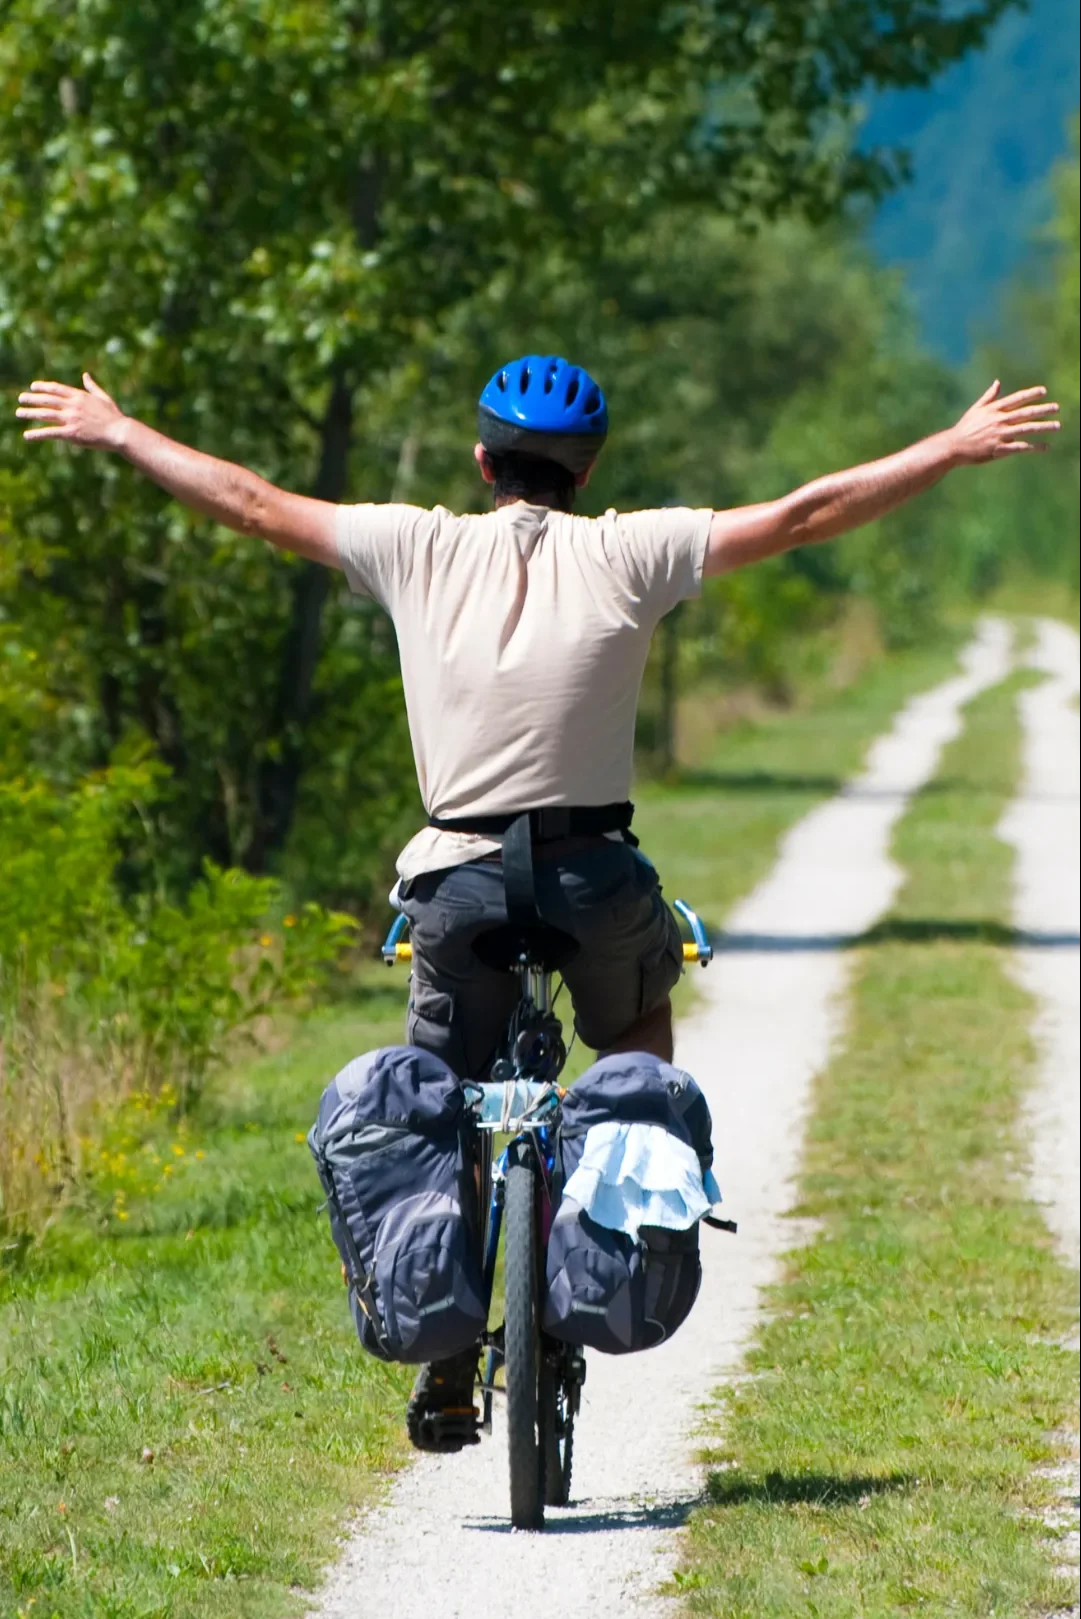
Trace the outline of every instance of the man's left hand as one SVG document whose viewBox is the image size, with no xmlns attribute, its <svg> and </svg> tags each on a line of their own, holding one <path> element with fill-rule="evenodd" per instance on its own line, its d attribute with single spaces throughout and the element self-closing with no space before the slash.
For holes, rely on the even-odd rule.
<svg viewBox="0 0 1081 1619">
<path fill-rule="evenodd" d="M 956 461 L 961 464 L 978 464 L 1014 454 L 1048 449 L 1049 444 L 1029 441 L 1033 436 L 1058 432 L 1061 424 L 1053 419 L 1059 411 L 1059 404 L 1045 400 L 1047 389 L 1042 386 L 1028 388 L 999 398 L 1000 383 L 997 379 L 948 432 Z"/>
</svg>

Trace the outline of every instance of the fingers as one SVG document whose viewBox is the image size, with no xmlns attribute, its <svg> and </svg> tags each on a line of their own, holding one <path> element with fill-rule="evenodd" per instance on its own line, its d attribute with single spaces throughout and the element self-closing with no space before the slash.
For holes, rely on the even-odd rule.
<svg viewBox="0 0 1081 1619">
<path fill-rule="evenodd" d="M 64 413 L 56 407 L 48 406 L 33 408 L 22 406 L 15 411 L 16 418 L 57 422 L 62 422 Z"/>
<path fill-rule="evenodd" d="M 23 435 L 24 440 L 29 441 L 40 439 L 62 439 L 70 436 L 69 428 L 58 426 L 56 427 L 45 427 L 26 430 Z"/>
<path fill-rule="evenodd" d="M 35 384 L 30 391 L 23 392 L 19 396 L 19 404 L 36 406 L 47 405 L 53 408 L 62 408 L 74 394 L 74 390 L 67 390 L 63 392 L 51 392 L 47 385 L 39 385 Z"/>
<path fill-rule="evenodd" d="M 1005 441 L 996 448 L 995 457 L 1018 453 L 1045 452 L 1051 447 L 1045 443 L 1031 443 L 1023 439 Z"/>
<path fill-rule="evenodd" d="M 997 395 L 1000 388 L 1000 382 L 997 378 L 984 392 L 976 402 L 979 405 L 985 404 L 991 402 Z"/>
<path fill-rule="evenodd" d="M 43 392 L 65 397 L 72 396 L 80 391 L 60 382 L 48 380 L 35 380 L 30 385 L 30 392 Z"/>
<path fill-rule="evenodd" d="M 1040 399 L 1046 395 L 1047 389 L 1043 386 L 1036 386 L 1016 392 L 997 401 L 1001 409 L 1011 410 L 1018 405 L 1024 405 L 1036 400 Z"/>
<path fill-rule="evenodd" d="M 1004 416 L 1004 420 L 1011 424 L 1057 414 L 1059 407 L 1056 402 L 1045 402 L 1040 404 L 1032 405 L 1009 411 Z"/>
<path fill-rule="evenodd" d="M 111 402 L 111 397 L 96 382 L 88 372 L 82 373 L 82 380 L 86 391 L 98 398 Z"/>
<path fill-rule="evenodd" d="M 1021 424 L 1008 429 L 1000 442 L 1009 445 L 1027 441 L 1031 435 L 1040 434 L 1057 433 L 1062 425 L 1056 421 L 1048 422 L 1044 421 Z M 1040 447 L 1047 448 L 1045 444 Z"/>
</svg>

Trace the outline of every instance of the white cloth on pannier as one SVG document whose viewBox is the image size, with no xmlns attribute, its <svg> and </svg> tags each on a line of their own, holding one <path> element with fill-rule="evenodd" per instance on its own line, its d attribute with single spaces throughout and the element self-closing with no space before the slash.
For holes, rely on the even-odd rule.
<svg viewBox="0 0 1081 1619">
<path fill-rule="evenodd" d="M 573 1201 L 599 1225 L 637 1239 L 640 1226 L 686 1231 L 722 1198 L 711 1169 L 703 1174 L 696 1150 L 660 1125 L 612 1120 L 591 1125 L 586 1134 L 581 1161 L 563 1187 L 563 1197 Z"/>
</svg>

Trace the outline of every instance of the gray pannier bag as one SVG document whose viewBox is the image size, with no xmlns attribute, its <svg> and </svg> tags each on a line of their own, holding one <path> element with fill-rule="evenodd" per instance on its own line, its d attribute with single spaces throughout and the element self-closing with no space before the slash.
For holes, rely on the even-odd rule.
<svg viewBox="0 0 1081 1619">
<path fill-rule="evenodd" d="M 308 1141 L 326 1194 L 332 1233 L 348 1277 L 350 1302 L 361 1345 L 381 1359 L 417 1363 L 449 1357 L 476 1342 L 486 1323 L 476 1213 L 473 1132 L 461 1083 L 444 1061 L 417 1047 L 386 1047 L 352 1060 L 325 1089 Z"/>
<path fill-rule="evenodd" d="M 634 1235 L 601 1223 L 562 1191 L 581 1163 L 590 1129 L 608 1124 L 659 1126 L 694 1151 L 704 1183 L 712 1164 L 711 1119 L 704 1095 L 691 1077 L 648 1053 L 620 1053 L 599 1060 L 572 1085 L 563 1101 L 557 1146 L 556 1181 L 559 1194 L 548 1241 L 543 1329 L 552 1336 L 574 1345 L 617 1354 L 647 1349 L 669 1339 L 690 1313 L 702 1282 L 697 1218 L 682 1229 L 641 1224 Z"/>
</svg>

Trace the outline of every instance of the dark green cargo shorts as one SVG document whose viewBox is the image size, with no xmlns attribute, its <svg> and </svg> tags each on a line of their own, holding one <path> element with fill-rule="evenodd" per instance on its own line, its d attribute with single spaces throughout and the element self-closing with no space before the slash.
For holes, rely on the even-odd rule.
<svg viewBox="0 0 1081 1619">
<path fill-rule="evenodd" d="M 598 838 L 542 847 L 533 860 L 538 904 L 546 920 L 574 936 L 582 947 L 562 975 L 573 1004 L 575 1029 L 586 1045 L 602 1051 L 616 1042 L 642 1016 L 656 1009 L 666 998 L 682 971 L 682 945 L 676 920 L 664 900 L 655 868 L 630 845 L 613 839 Z M 477 934 L 506 922 L 501 864 L 486 859 L 402 881 L 399 901 L 412 926 L 413 970 L 407 1026 L 407 1041 L 441 1055 L 461 1077 L 484 1078 L 500 1047 L 520 992 L 515 974 L 486 968 L 471 949 Z"/>
</svg>

